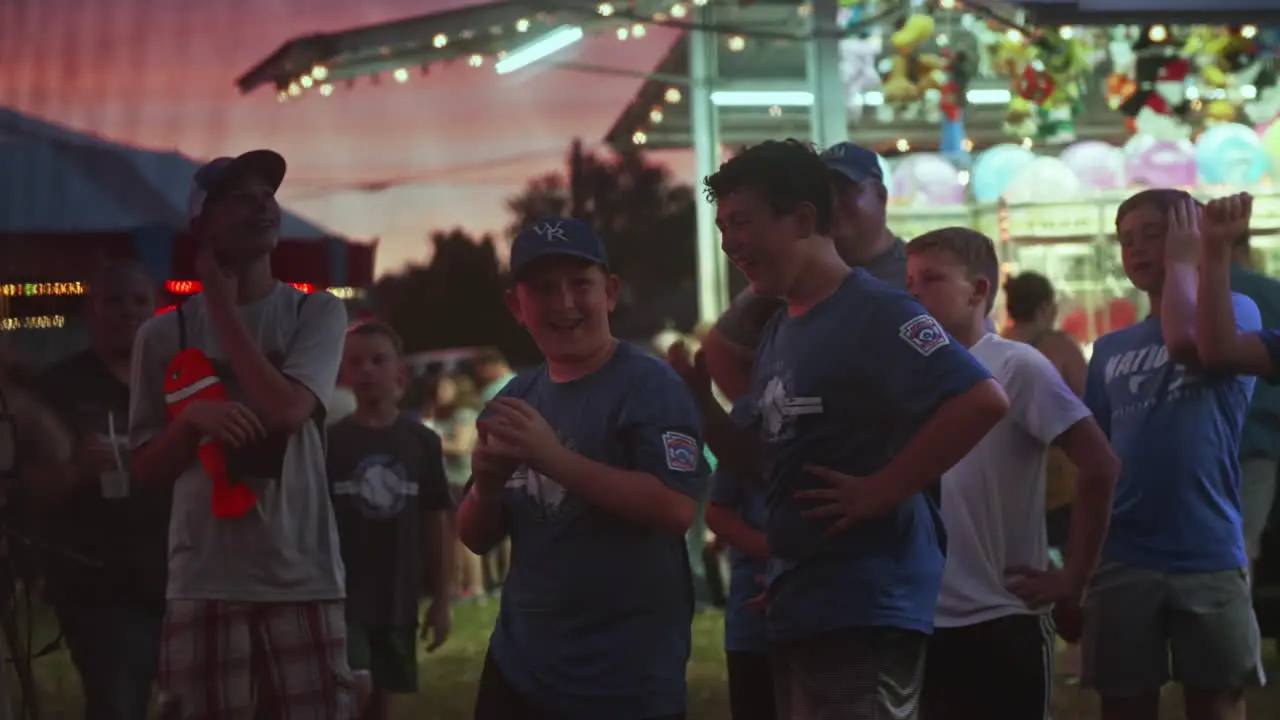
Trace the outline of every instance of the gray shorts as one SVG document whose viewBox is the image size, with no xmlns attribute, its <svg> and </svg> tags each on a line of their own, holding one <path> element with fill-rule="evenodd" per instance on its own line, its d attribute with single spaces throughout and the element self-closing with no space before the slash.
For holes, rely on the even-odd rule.
<svg viewBox="0 0 1280 720">
<path fill-rule="evenodd" d="M 919 715 L 928 637 L 922 633 L 892 628 L 868 627 L 839 629 L 772 646 L 770 652 L 778 720 L 915 720 Z"/>
<path fill-rule="evenodd" d="M 1208 690 L 1233 690 L 1266 682 L 1260 658 L 1261 637 L 1252 605 L 1246 569 L 1202 573 L 1168 574 L 1103 559 L 1092 580 L 1084 602 L 1083 667 L 1082 682 L 1105 698 L 1124 699 L 1157 690 L 1171 679 L 1190 687 Z"/>
<path fill-rule="evenodd" d="M 1275 500 L 1277 487 L 1277 459 L 1253 457 L 1241 459 L 1241 475 L 1240 496 L 1244 535 L 1250 558 L 1256 558 L 1259 550 L 1258 545 L 1266 526 Z"/>
</svg>

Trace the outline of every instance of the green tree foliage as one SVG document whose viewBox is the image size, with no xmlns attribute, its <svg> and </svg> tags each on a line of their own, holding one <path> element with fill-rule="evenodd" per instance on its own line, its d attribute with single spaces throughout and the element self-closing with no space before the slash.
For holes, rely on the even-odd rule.
<svg viewBox="0 0 1280 720">
<path fill-rule="evenodd" d="M 650 162 L 638 153 L 617 154 L 584 152 L 580 159 L 578 217 L 593 226 L 604 240 L 613 267 L 622 279 L 623 293 L 614 320 L 614 331 L 621 336 L 646 340 L 669 324 L 688 332 L 696 321 L 696 235 L 695 196 L 692 187 L 676 183 L 667 167 Z M 507 231 L 512 238 L 523 228 L 544 217 L 574 215 L 573 191 L 568 173 L 556 172 L 532 179 L 523 191 L 507 202 L 513 220 Z"/>
<path fill-rule="evenodd" d="M 433 249 L 430 265 L 411 267 L 399 274 L 386 276 L 379 281 L 375 290 L 378 316 L 393 326 L 403 337 L 407 352 L 469 347 L 499 347 L 513 363 L 522 364 L 537 361 L 538 355 L 527 335 L 508 312 L 504 300 L 506 280 L 500 268 L 492 238 L 487 236 L 477 240 L 460 228 L 433 233 L 428 241 Z"/>
</svg>

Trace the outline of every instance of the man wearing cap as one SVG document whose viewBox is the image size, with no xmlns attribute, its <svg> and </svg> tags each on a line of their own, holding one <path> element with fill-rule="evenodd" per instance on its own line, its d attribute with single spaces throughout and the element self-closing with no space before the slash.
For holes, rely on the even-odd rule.
<svg viewBox="0 0 1280 720">
<path fill-rule="evenodd" d="M 347 316 L 341 301 L 327 293 L 307 295 L 273 278 L 269 255 L 278 242 L 281 211 L 274 196 L 286 173 L 283 157 L 263 149 L 233 158 L 217 158 L 196 172 L 190 227 L 199 244 L 196 269 L 203 290 L 175 311 L 150 319 L 139 331 L 132 364 L 130 431 L 133 481 L 140 485 L 173 485 L 166 614 L 162 635 L 160 681 L 167 711 L 181 718 L 226 717 L 258 708 L 260 716 L 346 718 L 355 715 L 343 614 L 344 576 L 326 478 L 322 429 L 327 405 L 336 380 Z M 193 347 L 209 356 L 229 401 L 191 401 L 170 421 L 165 390 L 167 367 L 177 353 Z M 212 482 L 196 455 L 203 441 L 222 445 L 231 482 L 248 485 L 257 501 L 241 516 L 217 518 L 211 512 Z"/>
<path fill-rule="evenodd" d="M 486 408 L 479 422 L 480 440 L 473 454 L 473 475 L 457 514 L 460 539 L 474 552 L 483 555 L 509 535 L 514 552 L 479 687 L 475 716 L 478 720 L 547 720 L 563 718 L 608 718 L 612 720 L 664 720 L 685 717 L 685 666 L 689 655 L 693 592 L 683 537 L 692 522 L 705 477 L 699 414 L 683 383 L 664 362 L 610 334 L 609 314 L 616 305 L 620 281 L 608 269 L 603 243 L 588 226 L 570 218 L 541 220 L 517 235 L 510 260 L 514 283 L 506 304 L 546 357 L 543 365 L 515 376 Z"/>
</svg>

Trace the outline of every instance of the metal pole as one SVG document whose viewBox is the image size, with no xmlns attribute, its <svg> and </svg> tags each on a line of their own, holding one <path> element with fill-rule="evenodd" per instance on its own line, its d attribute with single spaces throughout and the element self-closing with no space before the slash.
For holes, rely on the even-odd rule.
<svg viewBox="0 0 1280 720">
<path fill-rule="evenodd" d="M 719 150 L 720 140 L 718 111 L 710 100 L 718 75 L 717 43 L 716 34 L 706 30 L 693 29 L 688 31 L 690 79 L 689 95 L 692 143 L 695 155 L 696 178 L 694 184 L 699 196 L 696 207 L 697 233 L 698 302 L 700 321 L 714 321 L 724 310 L 729 302 L 726 260 L 720 250 L 718 233 L 715 223 L 715 207 L 701 199 L 701 184 L 703 179 L 717 170 L 720 164 Z M 694 27 L 711 27 L 713 11 L 710 6 L 694 6 Z"/>
<path fill-rule="evenodd" d="M 832 33 L 838 26 L 837 19 L 838 5 L 837 0 L 812 0 L 811 28 L 824 31 L 823 35 L 814 34 L 806 46 L 806 71 L 809 87 L 814 97 L 810 117 L 812 142 L 823 148 L 848 140 L 848 115 L 846 93 L 839 70 L 839 38 Z"/>
</svg>

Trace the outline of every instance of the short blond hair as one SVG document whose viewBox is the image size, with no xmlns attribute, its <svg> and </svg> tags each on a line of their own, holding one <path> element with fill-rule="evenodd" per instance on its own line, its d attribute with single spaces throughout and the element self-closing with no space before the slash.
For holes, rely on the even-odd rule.
<svg viewBox="0 0 1280 720">
<path fill-rule="evenodd" d="M 948 227 L 928 232 L 906 243 L 906 251 L 908 255 L 932 252 L 943 252 L 949 254 L 963 265 L 971 277 L 982 277 L 988 280 L 990 290 L 986 309 L 988 313 L 993 309 L 999 285 L 999 262 L 993 241 L 983 233 L 964 227 Z"/>
</svg>

